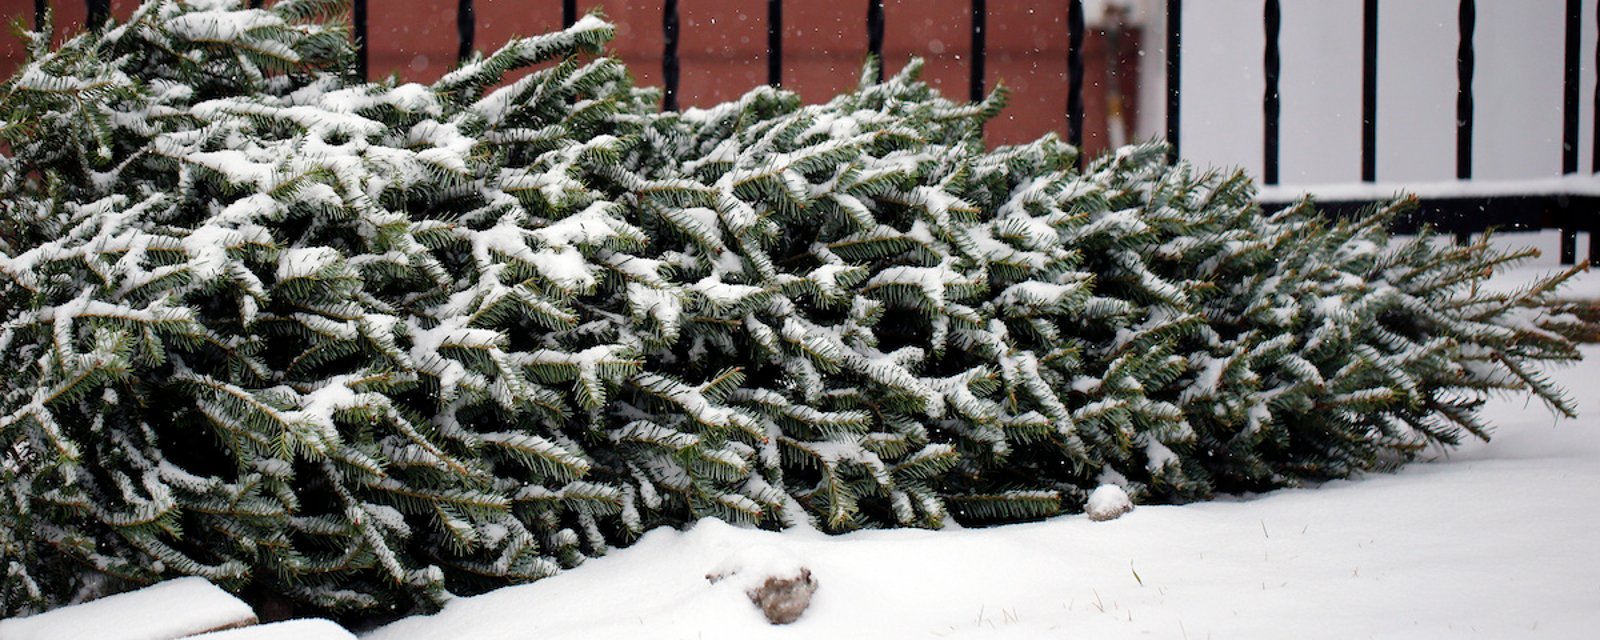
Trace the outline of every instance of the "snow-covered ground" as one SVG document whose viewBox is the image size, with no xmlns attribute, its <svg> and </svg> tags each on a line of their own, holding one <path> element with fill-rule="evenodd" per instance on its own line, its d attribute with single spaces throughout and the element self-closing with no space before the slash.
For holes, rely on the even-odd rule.
<svg viewBox="0 0 1600 640">
<path fill-rule="evenodd" d="M 0 640 L 54 640 L 60 638 L 114 638 L 118 640 L 158 640 L 181 637 L 256 623 L 256 615 L 248 604 L 200 577 L 186 577 L 167 581 L 139 590 L 110 596 L 75 606 L 58 609 L 26 618 L 0 619 Z"/>
<path fill-rule="evenodd" d="M 456 601 L 436 616 L 406 619 L 369 633 L 367 640 L 678 638 L 704 640 L 727 638 L 1119 638 L 1244 639 L 1521 637 L 1586 639 L 1600 637 L 1600 395 L 1592 393 L 1600 374 L 1600 346 L 1590 345 L 1581 364 L 1552 373 L 1582 406 L 1578 420 L 1555 420 L 1541 405 L 1513 397 L 1494 401 L 1485 414 L 1498 427 L 1495 440 L 1432 456 L 1401 471 L 1307 488 L 1177 507 L 1141 507 L 1117 520 L 1096 523 L 1081 515 L 990 529 L 946 531 L 871 531 L 833 537 L 805 531 L 752 532 L 707 519 L 687 531 L 656 530 L 634 545 L 555 578 Z M 820 583 L 809 611 L 791 626 L 771 627 L 733 581 L 707 582 L 706 573 L 753 557 L 774 565 L 799 560 Z M 1505 236 L 1505 242 L 1538 244 L 1546 258 L 1498 279 L 1494 286 L 1510 286 L 1555 268 L 1554 234 Z M 1600 298 L 1600 277 L 1585 272 L 1571 291 L 1575 297 Z"/>
</svg>

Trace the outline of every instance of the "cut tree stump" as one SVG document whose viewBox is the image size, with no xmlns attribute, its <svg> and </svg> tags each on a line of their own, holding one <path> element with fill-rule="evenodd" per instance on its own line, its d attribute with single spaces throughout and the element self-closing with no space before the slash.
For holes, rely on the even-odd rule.
<svg viewBox="0 0 1600 640">
<path fill-rule="evenodd" d="M 250 606 L 202 578 L 186 577 L 160 583 L 149 587 L 27 617 L 0 621 L 0 638 L 7 640 L 52 640 L 73 639 L 114 640 L 173 640 L 201 633 L 254 625 L 258 620 Z"/>
</svg>

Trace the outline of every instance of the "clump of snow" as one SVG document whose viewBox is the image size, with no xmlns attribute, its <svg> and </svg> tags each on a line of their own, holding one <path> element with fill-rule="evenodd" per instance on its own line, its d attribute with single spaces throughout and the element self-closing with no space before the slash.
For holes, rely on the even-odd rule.
<svg viewBox="0 0 1600 640">
<path fill-rule="evenodd" d="M 283 251 L 279 258 L 275 277 L 281 282 L 289 279 L 310 277 L 339 260 L 340 253 L 331 247 L 310 247 L 308 248 L 293 248 Z"/>
<path fill-rule="evenodd" d="M 1120 486 L 1107 484 L 1099 486 L 1091 494 L 1086 504 L 1085 511 L 1091 521 L 1105 521 L 1117 518 L 1133 509 L 1133 504 L 1124 489 Z"/>
<path fill-rule="evenodd" d="M 593 14 L 587 14 L 565 30 L 567 32 L 572 33 L 588 31 L 594 31 L 612 28 L 610 23 Z"/>
<path fill-rule="evenodd" d="M 735 305 L 747 298 L 762 292 L 761 287 L 726 283 L 722 282 L 719 276 L 713 274 L 687 287 L 700 294 L 715 305 L 728 306 Z"/>
<path fill-rule="evenodd" d="M 531 235 L 541 240 L 545 245 L 553 247 L 565 247 L 579 245 L 598 245 L 617 234 L 618 221 L 611 216 L 609 209 L 614 205 L 605 201 L 596 201 L 580 212 L 560 220 L 546 227 L 530 232 Z"/>
<path fill-rule="evenodd" d="M 200 577 L 186 577 L 160 583 L 138 590 L 110 596 L 79 605 L 56 609 L 39 615 L 0 621 L 0 638 L 11 640 L 112 639 L 119 640 L 168 640 L 221 629 L 254 624 L 256 620 L 253 610 L 245 603 Z"/>
<path fill-rule="evenodd" d="M 283 26 L 285 22 L 278 16 L 266 11 L 237 11 L 221 9 L 190 12 L 167 20 L 165 27 L 177 37 L 198 41 L 225 42 L 237 39 L 242 35 L 255 30 Z M 281 44 L 269 51 L 276 53 L 287 50 L 291 56 L 293 51 Z"/>
<path fill-rule="evenodd" d="M 800 576 L 805 569 L 800 559 L 791 552 L 774 545 L 762 544 L 742 547 L 725 558 L 706 574 L 706 579 L 714 583 L 726 583 L 744 590 L 753 589 L 769 578 L 792 578 Z"/>
</svg>

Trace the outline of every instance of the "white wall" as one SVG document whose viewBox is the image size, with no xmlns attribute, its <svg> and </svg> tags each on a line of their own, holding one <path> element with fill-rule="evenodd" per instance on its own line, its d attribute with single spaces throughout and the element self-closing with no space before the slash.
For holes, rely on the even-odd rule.
<svg viewBox="0 0 1600 640">
<path fill-rule="evenodd" d="M 1319 182 L 1354 182 L 1360 179 L 1361 128 L 1361 71 L 1362 29 L 1360 3 L 1346 0 L 1282 0 L 1283 16 L 1280 37 L 1281 62 L 1280 85 L 1280 181 L 1286 185 Z"/>
<path fill-rule="evenodd" d="M 1477 44 L 1478 58 L 1475 98 L 1478 104 L 1474 146 L 1474 176 L 1488 178 L 1521 178 L 1560 175 L 1562 167 L 1563 68 L 1565 0 L 1479 0 Z M 1581 21 L 1584 30 L 1595 30 L 1593 7 L 1584 13 L 1589 19 Z M 1593 52 L 1589 56 L 1589 74 L 1593 76 Z M 1587 101 L 1593 107 L 1592 92 Z"/>
<path fill-rule="evenodd" d="M 1182 64 L 1181 149 L 1184 155 L 1200 163 L 1243 167 L 1253 175 L 1260 175 L 1262 166 L 1264 72 L 1262 58 L 1265 39 L 1262 27 L 1262 0 L 1207 0 L 1185 3 Z M 1197 23 L 1216 27 L 1213 32 L 1189 26 Z"/>
<path fill-rule="evenodd" d="M 1490 180 L 1557 176 L 1561 171 L 1565 0 L 1477 0 L 1473 178 Z M 1280 177 L 1284 185 L 1316 185 L 1358 181 L 1360 177 L 1362 2 L 1358 0 L 1282 0 Z M 1459 0 L 1385 0 L 1380 2 L 1377 169 L 1380 182 L 1446 181 L 1455 178 L 1455 129 Z M 1263 0 L 1190 0 L 1183 5 L 1182 155 L 1200 165 L 1242 166 L 1257 176 L 1262 170 Z M 1164 18 L 1157 0 L 1149 13 L 1140 135 L 1154 137 L 1164 135 Z M 1595 0 L 1584 0 L 1581 56 L 1580 171 L 1592 171 L 1595 70 Z"/>
<path fill-rule="evenodd" d="M 1458 0 L 1409 0 L 1380 2 L 1379 21 L 1379 60 L 1377 154 L 1377 178 L 1384 182 L 1407 182 L 1455 179 L 1457 77 L 1456 54 L 1459 43 Z M 1477 53 L 1480 65 L 1488 52 Z M 1359 14 L 1359 1 L 1351 3 Z M 1489 84 L 1481 79 L 1474 86 Z M 1487 121 L 1475 128 L 1487 128 Z"/>
</svg>

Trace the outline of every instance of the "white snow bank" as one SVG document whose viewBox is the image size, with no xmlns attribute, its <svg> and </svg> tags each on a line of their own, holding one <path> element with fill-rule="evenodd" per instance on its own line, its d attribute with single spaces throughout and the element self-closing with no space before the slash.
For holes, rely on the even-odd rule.
<svg viewBox="0 0 1600 640">
<path fill-rule="evenodd" d="M 189 640 L 354 640 L 355 636 L 337 624 L 324 619 L 297 619 L 256 626 L 204 634 L 190 638 Z"/>
<path fill-rule="evenodd" d="M 256 617 L 249 606 L 201 577 L 189 577 L 164 582 L 142 589 L 99 599 L 84 604 L 62 608 L 34 616 L 0 621 L 0 638 L 7 640 L 53 640 L 74 639 L 117 640 L 166 640 L 229 627 L 255 623 Z"/>
</svg>

